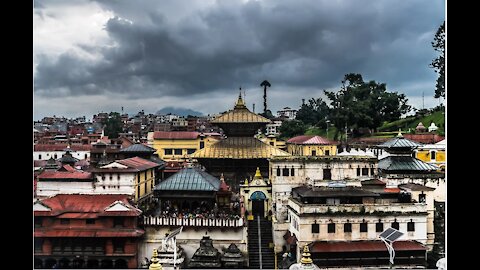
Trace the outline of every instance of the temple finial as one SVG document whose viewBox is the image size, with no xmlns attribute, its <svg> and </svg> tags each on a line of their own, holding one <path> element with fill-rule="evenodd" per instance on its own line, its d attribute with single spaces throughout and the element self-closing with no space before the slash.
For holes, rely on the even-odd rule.
<svg viewBox="0 0 480 270">
<path fill-rule="evenodd" d="M 254 178 L 255 179 L 262 179 L 263 178 L 260 171 L 259 167 L 257 167 L 256 172 Z"/>
<path fill-rule="evenodd" d="M 158 258 L 158 254 L 157 249 L 153 249 L 153 254 L 151 259 L 151 263 L 149 267 L 149 270 L 161 270 L 163 269 L 159 261 L 161 260 Z"/>
<path fill-rule="evenodd" d="M 310 252 L 309 251 L 308 245 L 305 245 L 303 250 L 302 257 L 300 261 L 302 265 L 311 265 L 313 262 L 310 256 L 311 256 Z"/>
</svg>

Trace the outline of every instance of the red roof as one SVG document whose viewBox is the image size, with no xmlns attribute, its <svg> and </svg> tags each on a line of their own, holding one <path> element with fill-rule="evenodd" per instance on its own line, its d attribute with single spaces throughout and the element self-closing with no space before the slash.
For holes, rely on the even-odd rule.
<svg viewBox="0 0 480 270">
<path fill-rule="evenodd" d="M 404 134 L 403 136 L 408 139 L 419 143 L 428 144 L 432 144 L 436 143 L 445 139 L 445 137 L 435 134 Z"/>
<path fill-rule="evenodd" d="M 175 131 L 171 132 L 163 131 L 155 131 L 154 134 L 154 139 L 196 139 L 199 137 L 200 133 L 198 132 L 191 132 Z"/>
<path fill-rule="evenodd" d="M 322 242 L 313 242 L 310 246 L 310 252 L 315 253 L 345 252 L 370 252 L 383 251 L 387 252 L 387 249 L 385 245 L 382 241 L 361 241 L 339 242 Z M 396 241 L 392 244 L 395 251 L 423 251 L 428 249 L 420 243 L 415 241 Z"/>
<path fill-rule="evenodd" d="M 138 229 L 117 229 L 113 230 L 85 229 L 80 228 L 72 229 L 66 229 L 50 228 L 52 229 L 44 228 L 36 228 L 34 234 L 35 237 L 136 237 L 140 236 L 144 234 L 144 230 Z"/>
<path fill-rule="evenodd" d="M 79 218 L 80 214 L 94 214 L 104 216 L 136 216 L 140 215 L 141 211 L 131 205 L 127 199 L 128 195 L 114 194 L 89 195 L 71 194 L 58 194 L 53 197 L 47 198 L 41 201 L 42 204 L 50 208 L 52 211 L 35 211 L 35 216 L 55 216 L 64 217 L 62 214 L 68 213 L 67 217 L 74 217 Z M 118 201 L 131 210 L 125 211 L 104 211 L 113 204 Z"/>
<path fill-rule="evenodd" d="M 67 148 L 68 144 L 35 144 L 34 147 L 34 151 L 62 151 Z M 89 151 L 91 150 L 91 146 L 90 144 L 82 145 L 78 145 L 74 144 L 69 147 L 73 151 Z"/>
<path fill-rule="evenodd" d="M 387 193 L 400 193 L 400 189 L 398 188 L 384 188 L 384 192 Z"/>
<path fill-rule="evenodd" d="M 145 159 L 138 157 L 133 157 L 131 158 L 115 161 L 121 164 L 138 170 L 141 171 L 148 169 L 154 168 L 160 166 L 160 164 L 155 163 Z"/>
<path fill-rule="evenodd" d="M 63 170 L 56 171 L 52 171 L 46 170 L 39 174 L 38 178 L 40 181 L 44 179 L 72 179 L 85 180 L 89 180 L 93 179 L 91 173 L 89 172 L 80 171 L 73 168 L 69 165 L 64 165 L 61 169 L 63 168 Z"/>
<path fill-rule="evenodd" d="M 326 145 L 336 145 L 337 143 L 323 137 L 311 135 L 300 135 L 302 136 L 297 136 L 292 138 L 287 141 L 287 143 L 300 144 L 307 144 Z"/>
</svg>

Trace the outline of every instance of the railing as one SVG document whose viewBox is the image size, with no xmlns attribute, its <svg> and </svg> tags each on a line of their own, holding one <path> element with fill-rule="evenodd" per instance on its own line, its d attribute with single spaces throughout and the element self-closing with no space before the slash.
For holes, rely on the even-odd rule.
<svg viewBox="0 0 480 270">
<path fill-rule="evenodd" d="M 304 204 L 293 200 L 289 200 L 288 205 L 290 207 L 298 213 L 300 214 L 311 213 L 320 213 L 324 214 L 335 213 L 367 213 L 390 212 L 426 212 L 426 204 L 422 203 L 402 203 L 380 204 L 342 204 L 338 205 L 316 204 Z"/>
<path fill-rule="evenodd" d="M 242 218 L 235 219 L 231 219 L 213 218 L 215 219 L 207 218 L 184 218 L 162 217 L 144 216 L 141 220 L 143 225 L 152 226 L 181 226 L 204 227 L 241 227 L 245 224 Z"/>
</svg>

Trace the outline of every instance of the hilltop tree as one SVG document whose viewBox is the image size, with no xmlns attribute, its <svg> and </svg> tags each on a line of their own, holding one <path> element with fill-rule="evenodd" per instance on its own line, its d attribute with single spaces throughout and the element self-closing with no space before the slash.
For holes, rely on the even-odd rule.
<svg viewBox="0 0 480 270">
<path fill-rule="evenodd" d="M 445 22 L 438 28 L 436 34 L 432 43 L 433 49 L 441 54 L 438 57 L 434 59 L 430 65 L 435 71 L 438 75 L 436 82 L 435 94 L 435 98 L 445 97 Z"/>
<path fill-rule="evenodd" d="M 355 134 L 359 134 L 359 129 L 363 128 L 374 129 L 378 128 L 384 121 L 393 121 L 399 119 L 401 115 L 407 113 L 411 107 L 406 104 L 408 100 L 404 94 L 399 94 L 396 92 L 391 93 L 386 91 L 386 84 L 373 81 L 365 82 L 360 74 L 355 74 L 351 73 L 345 75 L 341 89 L 337 92 L 324 91 L 331 102 L 329 118 L 337 129 L 335 140 L 338 135 L 338 130 L 342 130 L 346 127 L 353 130 Z"/>
<path fill-rule="evenodd" d="M 283 122 L 279 129 L 281 138 L 290 138 L 299 135 L 303 135 L 305 132 L 307 128 L 305 124 L 301 121 L 297 120 L 288 120 Z"/>
<path fill-rule="evenodd" d="M 104 119 L 102 123 L 104 124 L 104 133 L 106 137 L 107 135 L 110 139 L 117 138 L 118 138 L 118 134 L 122 132 L 123 130 L 123 125 L 120 113 L 116 112 L 110 112 L 108 118 Z"/>
<path fill-rule="evenodd" d="M 329 113 L 329 108 L 325 101 L 323 101 L 321 97 L 316 99 L 312 98 L 308 102 L 308 104 L 302 104 L 301 108 L 298 111 L 296 115 L 296 119 L 301 121 L 306 124 L 319 127 L 324 126 L 327 117 Z"/>
</svg>

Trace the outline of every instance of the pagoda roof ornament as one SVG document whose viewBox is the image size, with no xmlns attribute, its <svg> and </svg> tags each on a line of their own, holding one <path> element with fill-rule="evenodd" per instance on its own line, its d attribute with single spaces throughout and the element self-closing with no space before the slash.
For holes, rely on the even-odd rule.
<svg viewBox="0 0 480 270">
<path fill-rule="evenodd" d="M 151 263 L 149 267 L 149 270 L 161 270 L 163 269 L 159 261 L 157 249 L 153 249 L 153 254 L 151 259 Z"/>
<path fill-rule="evenodd" d="M 239 89 L 239 96 L 235 105 L 234 109 L 245 109 L 246 107 L 244 100 L 242 99 L 241 90 L 241 86 Z"/>
</svg>

